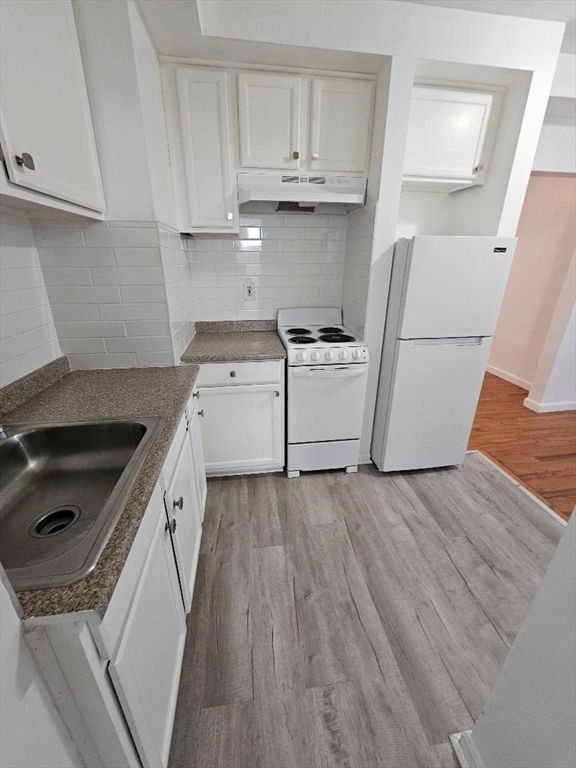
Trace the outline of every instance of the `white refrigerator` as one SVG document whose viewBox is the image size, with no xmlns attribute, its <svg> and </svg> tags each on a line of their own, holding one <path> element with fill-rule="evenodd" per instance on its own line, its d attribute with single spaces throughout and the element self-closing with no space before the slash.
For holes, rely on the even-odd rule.
<svg viewBox="0 0 576 768">
<path fill-rule="evenodd" d="M 398 241 L 395 245 L 372 442 L 372 460 L 381 471 L 408 470 L 463 464 L 495 328 L 516 244 L 516 238 L 439 236 L 418 236 Z"/>
</svg>

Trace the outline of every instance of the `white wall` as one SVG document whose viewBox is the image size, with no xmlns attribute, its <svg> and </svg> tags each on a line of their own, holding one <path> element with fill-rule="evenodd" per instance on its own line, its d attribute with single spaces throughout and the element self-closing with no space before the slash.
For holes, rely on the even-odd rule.
<svg viewBox="0 0 576 768">
<path fill-rule="evenodd" d="M 191 241 L 193 295 L 196 320 L 222 320 L 275 319 L 278 308 L 302 306 L 341 306 L 347 223 L 346 215 L 255 213 L 247 213 L 240 216 L 240 237 L 210 237 L 195 236 Z M 248 280 L 256 284 L 256 300 L 245 301 L 243 297 L 243 285 Z"/>
<path fill-rule="evenodd" d="M 524 400 L 524 405 L 538 412 L 576 409 L 576 344 L 574 338 L 574 309 L 576 301 L 576 250 L 572 256 L 564 281 L 556 303 L 538 362 L 528 397 Z"/>
<path fill-rule="evenodd" d="M 576 124 L 568 122 L 545 122 L 542 129 L 533 166 L 533 171 L 576 174 Z"/>
<path fill-rule="evenodd" d="M 576 410 L 576 308 L 573 309 L 560 344 L 557 355 L 541 400 L 540 411 L 545 407 L 547 411 L 554 410 Z"/>
<path fill-rule="evenodd" d="M 366 311 L 368 295 L 374 226 L 375 208 L 369 207 L 349 213 L 346 237 L 346 255 L 344 267 L 342 304 L 343 310 L 343 317 L 345 326 L 356 333 L 360 338 L 364 337 Z"/>
<path fill-rule="evenodd" d="M 142 113 L 154 207 L 157 221 L 176 229 L 177 224 L 165 117 L 159 63 L 145 26 L 135 3 L 131 0 L 128 4 L 129 15 Z"/>
<path fill-rule="evenodd" d="M 4 386 L 59 357 L 61 353 L 32 230 L 28 220 L 20 215 L 1 214 L 0 222 L 0 386 Z"/>
<path fill-rule="evenodd" d="M 485 704 L 483 714 L 471 732 L 471 742 L 483 765 L 501 768 L 567 768 L 576 764 L 576 631 L 576 514 L 566 529 L 533 603 L 511 649 L 494 687 Z"/>
<path fill-rule="evenodd" d="M 496 330 L 489 361 L 489 370 L 527 389 L 533 381 L 542 349 L 575 246 L 576 234 L 574 215 L 576 208 L 576 186 L 574 177 L 561 177 L 549 175 L 533 175 L 530 181 L 517 233 L 518 243 Z"/>
<path fill-rule="evenodd" d="M 20 620 L 4 582 L 0 581 L 0 708 L 2 715 L 0 746 L 0 765 L 4 768 L 78 768 L 84 764 L 74 747 L 50 696 L 38 669 L 23 638 Z"/>
<path fill-rule="evenodd" d="M 89 0 L 76 0 L 73 4 L 100 162 L 107 208 L 107 218 L 114 220 L 155 220 L 155 215 L 143 114 L 127 0 L 108 0 L 102 3 Z"/>
</svg>

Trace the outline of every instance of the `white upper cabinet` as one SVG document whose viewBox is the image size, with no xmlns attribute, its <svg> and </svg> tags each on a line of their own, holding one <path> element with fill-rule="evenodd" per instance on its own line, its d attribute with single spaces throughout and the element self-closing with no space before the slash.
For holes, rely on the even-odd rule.
<svg viewBox="0 0 576 768">
<path fill-rule="evenodd" d="M 368 162 L 373 96 L 373 83 L 368 81 L 338 78 L 315 78 L 313 81 L 309 169 L 317 171 L 366 172 Z"/>
<path fill-rule="evenodd" d="M 2 0 L 0 29 L 1 143 L 9 179 L 12 184 L 99 211 L 105 210 L 100 172 L 77 34 L 70 0 Z"/>
<path fill-rule="evenodd" d="M 187 67 L 179 67 L 176 72 L 176 79 L 187 204 L 182 215 L 180 230 L 190 232 L 238 232 L 238 214 L 237 199 L 232 171 L 228 95 L 228 74 L 223 70 L 212 70 Z"/>
<path fill-rule="evenodd" d="M 481 184 L 485 179 L 495 138 L 500 108 L 500 92 L 487 90 L 466 90 L 454 87 L 421 86 L 414 86 L 412 99 L 404 168 L 404 179 L 408 181 L 421 181 L 422 186 L 438 184 L 455 188 Z"/>
<path fill-rule="evenodd" d="M 241 166 L 247 168 L 260 168 L 297 169 L 301 167 L 301 159 L 305 150 L 301 145 L 302 98 L 305 85 L 300 76 L 250 72 L 238 74 L 238 90 L 240 145 L 240 158 Z"/>
</svg>

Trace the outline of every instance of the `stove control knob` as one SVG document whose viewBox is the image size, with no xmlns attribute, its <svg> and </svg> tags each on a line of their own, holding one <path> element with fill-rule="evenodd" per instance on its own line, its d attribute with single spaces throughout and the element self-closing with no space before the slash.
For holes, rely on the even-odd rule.
<svg viewBox="0 0 576 768">
<path fill-rule="evenodd" d="M 297 361 L 304 362 L 306 361 L 308 356 L 306 351 L 301 350 L 297 353 L 296 357 Z"/>
<path fill-rule="evenodd" d="M 332 350 L 328 350 L 326 353 L 326 359 L 327 361 L 331 361 L 334 360 L 335 356 L 335 354 Z"/>
<path fill-rule="evenodd" d="M 320 361 L 322 356 L 320 351 L 316 350 L 312 352 L 311 357 L 312 361 L 316 362 Z"/>
<path fill-rule="evenodd" d="M 363 351 L 359 348 L 358 348 L 353 351 L 353 358 L 356 360 L 358 360 L 362 358 Z"/>
<path fill-rule="evenodd" d="M 346 349 L 342 349 L 340 352 L 339 357 L 342 360 L 346 360 L 348 357 L 348 352 Z"/>
</svg>

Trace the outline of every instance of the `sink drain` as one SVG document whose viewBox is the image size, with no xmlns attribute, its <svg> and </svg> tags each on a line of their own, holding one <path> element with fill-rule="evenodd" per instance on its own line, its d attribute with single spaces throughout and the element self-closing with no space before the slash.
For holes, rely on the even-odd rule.
<svg viewBox="0 0 576 768">
<path fill-rule="evenodd" d="M 52 509 L 38 517 L 31 525 L 29 531 L 30 535 L 39 538 L 44 538 L 53 536 L 63 532 L 76 522 L 80 515 L 80 508 L 74 505 L 67 505 Z"/>
</svg>

